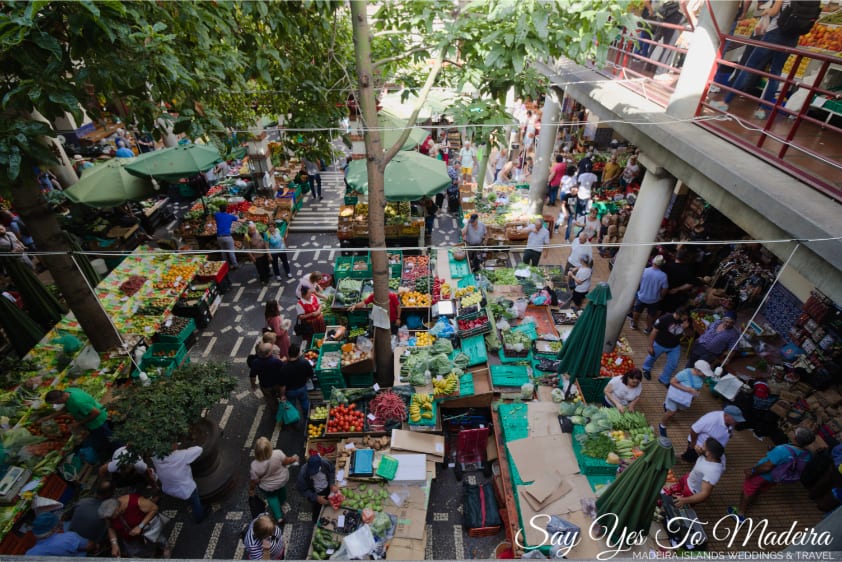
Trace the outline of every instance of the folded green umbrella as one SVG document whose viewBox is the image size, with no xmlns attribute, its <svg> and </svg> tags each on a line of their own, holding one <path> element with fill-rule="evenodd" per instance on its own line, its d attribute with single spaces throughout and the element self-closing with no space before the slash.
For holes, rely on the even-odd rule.
<svg viewBox="0 0 842 562">
<path fill-rule="evenodd" d="M 10 342 L 18 355 L 22 357 L 42 339 L 45 333 L 43 329 L 38 326 L 29 315 L 28 315 L 15 304 L 5 297 L 0 296 L 0 322 Z"/>
<path fill-rule="evenodd" d="M 607 311 L 607 301 L 612 298 L 610 288 L 607 283 L 599 283 L 588 295 L 588 303 L 584 311 L 577 321 L 567 338 L 559 354 L 560 363 L 558 369 L 558 373 L 569 373 L 571 386 L 576 379 L 582 377 L 598 377 L 600 373 L 601 359 L 603 352 Z"/>
<path fill-rule="evenodd" d="M 19 259 L 8 259 L 5 263 L 6 270 L 16 290 L 21 294 L 25 307 L 34 320 L 46 328 L 53 325 L 59 321 L 66 310 L 54 295 L 50 293 L 31 268 Z"/>
</svg>

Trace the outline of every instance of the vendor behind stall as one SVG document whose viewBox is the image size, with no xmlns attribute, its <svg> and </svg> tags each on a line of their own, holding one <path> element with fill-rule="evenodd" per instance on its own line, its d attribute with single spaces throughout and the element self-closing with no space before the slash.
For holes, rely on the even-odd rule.
<svg viewBox="0 0 842 562">
<path fill-rule="evenodd" d="M 329 504 L 328 497 L 332 492 L 338 491 L 335 481 L 335 470 L 332 463 L 317 454 L 312 454 L 305 466 L 299 473 L 297 481 L 297 490 L 312 503 L 313 511 L 313 521 L 317 520 L 321 507 Z"/>
<path fill-rule="evenodd" d="M 388 295 L 389 305 L 389 316 L 392 335 L 396 335 L 400 326 L 401 308 L 400 300 L 397 294 L 390 290 Z M 365 300 L 354 304 L 347 309 L 351 311 L 373 303 L 374 299 L 374 293 L 371 293 Z"/>
</svg>

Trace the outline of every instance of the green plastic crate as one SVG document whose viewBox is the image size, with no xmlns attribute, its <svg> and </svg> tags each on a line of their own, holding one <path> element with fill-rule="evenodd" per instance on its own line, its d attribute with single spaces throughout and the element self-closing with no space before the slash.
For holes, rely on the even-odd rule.
<svg viewBox="0 0 842 562">
<path fill-rule="evenodd" d="M 456 279 L 472 275 L 471 274 L 469 261 L 467 258 L 463 260 L 455 260 L 451 251 L 448 251 L 450 271 L 452 278 Z"/>
<path fill-rule="evenodd" d="M 167 365 L 148 365 L 141 361 L 139 369 L 135 369 L 130 376 L 135 379 L 139 378 L 140 372 L 143 371 L 147 373 L 148 377 L 153 379 L 162 376 L 169 377 L 172 373 L 175 367 L 174 362 Z"/>
<path fill-rule="evenodd" d="M 472 275 L 468 275 L 463 277 L 457 281 L 457 288 L 466 288 L 470 286 L 476 287 L 476 278 Z"/>
<path fill-rule="evenodd" d="M 175 343 L 159 342 L 151 345 L 144 355 L 142 360 L 142 364 L 161 366 L 171 365 L 180 366 L 183 362 L 187 354 L 187 350 L 183 343 Z M 164 352 L 167 355 L 159 355 Z"/>
<path fill-rule="evenodd" d="M 396 263 L 391 263 L 391 260 L 389 260 L 390 277 L 401 277 L 403 265 L 403 252 L 400 250 L 390 250 L 387 252 L 387 256 L 399 256 L 400 260 Z"/>
<path fill-rule="evenodd" d="M 424 426 L 435 426 L 437 422 L 438 406 L 438 401 L 434 400 L 432 403 L 432 417 L 429 419 L 422 418 L 418 423 L 410 421 L 409 417 L 409 413 L 407 409 L 407 418 L 409 425 Z M 412 403 L 412 399 L 410 396 L 410 404 Z"/>
<path fill-rule="evenodd" d="M 459 377 L 459 396 L 470 396 L 474 395 L 475 391 L 473 377 L 472 373 L 469 372 L 464 374 Z"/>
<path fill-rule="evenodd" d="M 498 411 L 503 432 L 504 440 L 508 442 L 528 437 L 529 432 L 528 428 L 527 403 L 510 402 L 512 403 L 498 403 Z"/>
<path fill-rule="evenodd" d="M 531 381 L 527 367 L 518 365 L 490 365 L 490 371 L 492 386 L 497 387 L 519 387 Z"/>
<path fill-rule="evenodd" d="M 380 460 L 377 468 L 376 475 L 390 481 L 394 479 L 399 465 L 399 461 L 390 455 L 383 455 Z"/>
<path fill-rule="evenodd" d="M 184 328 L 176 335 L 158 334 L 157 339 L 160 342 L 164 343 L 183 344 L 192 334 L 196 329 L 196 324 L 194 318 L 187 318 L 188 321 Z"/>
<path fill-rule="evenodd" d="M 350 277 L 350 274 L 353 263 L 353 257 L 349 256 L 339 256 L 335 259 L 334 266 L 334 277 L 337 281 L 344 278 Z"/>
<path fill-rule="evenodd" d="M 317 361 L 315 372 L 320 379 L 324 376 L 338 378 L 342 383 L 343 388 L 344 386 L 344 381 L 341 374 L 341 361 L 335 368 L 327 369 L 322 367 L 322 360 L 324 352 L 340 351 L 341 347 L 341 343 L 337 342 L 324 342 L 320 350 L 319 357 Z"/>
<path fill-rule="evenodd" d="M 320 389 L 325 400 L 329 400 L 330 398 L 332 389 L 337 388 L 344 389 L 346 386 L 344 379 L 341 374 L 335 375 L 330 374 L 327 372 L 317 374 Z"/>
<path fill-rule="evenodd" d="M 369 372 L 370 373 L 344 375 L 346 379 L 347 385 L 350 388 L 364 388 L 373 386 L 374 382 L 374 378 L 373 373 Z"/>
<path fill-rule="evenodd" d="M 487 362 L 487 351 L 484 336 L 480 335 L 461 339 L 461 352 L 466 354 L 470 359 L 468 367 L 479 365 Z"/>
<path fill-rule="evenodd" d="M 577 438 L 580 435 L 585 434 L 585 429 L 581 426 L 574 426 L 572 443 L 574 453 L 579 463 L 580 469 L 583 474 L 590 476 L 615 476 L 619 465 L 606 463 L 603 459 L 598 459 L 586 456 L 582 452 L 582 448 Z"/>
<path fill-rule="evenodd" d="M 344 198 L 344 204 L 347 205 L 356 205 L 358 202 L 358 198 L 357 196 L 353 196 L 345 195 Z"/>
<path fill-rule="evenodd" d="M 502 348 L 498 350 L 498 356 L 501 362 L 505 364 L 516 365 L 522 364 L 524 365 L 532 363 L 533 359 L 533 355 L 531 351 L 528 352 L 526 356 L 520 357 L 511 357 L 507 356 Z"/>
<path fill-rule="evenodd" d="M 347 312 L 348 323 L 349 327 L 367 326 L 369 322 L 369 318 L 370 312 L 367 308 L 363 310 Z"/>
</svg>

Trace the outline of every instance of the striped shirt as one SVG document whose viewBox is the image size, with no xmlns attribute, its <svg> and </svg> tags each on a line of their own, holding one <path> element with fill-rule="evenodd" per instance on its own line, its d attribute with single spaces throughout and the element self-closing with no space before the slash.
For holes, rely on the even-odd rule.
<svg viewBox="0 0 842 562">
<path fill-rule="evenodd" d="M 243 542 L 248 559 L 253 560 L 257 560 L 261 559 L 263 554 L 262 545 L 262 539 L 258 539 L 254 534 L 253 529 L 254 521 L 252 521 L 244 537 Z M 276 525 L 273 535 L 270 539 L 272 543 L 270 551 L 270 560 L 279 560 L 283 558 L 284 550 L 283 536 L 281 528 Z"/>
</svg>

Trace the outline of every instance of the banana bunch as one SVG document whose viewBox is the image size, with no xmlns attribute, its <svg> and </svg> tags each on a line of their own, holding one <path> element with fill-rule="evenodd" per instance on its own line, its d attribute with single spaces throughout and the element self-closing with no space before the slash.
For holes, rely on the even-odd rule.
<svg viewBox="0 0 842 562">
<path fill-rule="evenodd" d="M 439 379 L 433 379 L 432 382 L 435 396 L 446 396 L 455 393 L 458 388 L 458 378 L 454 373 L 450 373 L 446 377 Z"/>
<path fill-rule="evenodd" d="M 469 287 L 457 288 L 454 294 L 455 298 L 461 298 L 475 292 L 477 287 L 471 286 L 467 286 Z"/>
<path fill-rule="evenodd" d="M 411 423 L 420 423 L 424 420 L 432 420 L 433 416 L 433 397 L 428 394 L 413 394 L 410 402 L 409 411 L 409 418 Z"/>
</svg>

